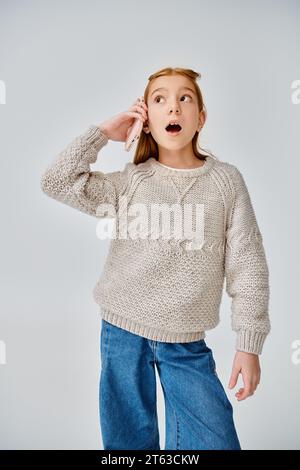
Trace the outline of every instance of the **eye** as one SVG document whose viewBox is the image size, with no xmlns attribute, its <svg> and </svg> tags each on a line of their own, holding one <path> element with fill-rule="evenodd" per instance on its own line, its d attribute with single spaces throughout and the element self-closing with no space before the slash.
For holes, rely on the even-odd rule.
<svg viewBox="0 0 300 470">
<path fill-rule="evenodd" d="M 157 95 L 154 99 L 155 102 L 158 102 L 157 99 L 158 98 L 162 97 L 162 95 Z M 186 96 L 192 99 L 192 97 L 190 95 L 186 94 L 184 95 L 182 95 L 182 97 Z"/>
<path fill-rule="evenodd" d="M 157 102 L 157 98 L 160 98 L 161 96 L 162 95 L 158 95 L 154 98 L 154 102 Z"/>
<path fill-rule="evenodd" d="M 187 94 L 185 95 L 182 96 L 186 96 L 192 99 L 190 95 Z"/>
</svg>

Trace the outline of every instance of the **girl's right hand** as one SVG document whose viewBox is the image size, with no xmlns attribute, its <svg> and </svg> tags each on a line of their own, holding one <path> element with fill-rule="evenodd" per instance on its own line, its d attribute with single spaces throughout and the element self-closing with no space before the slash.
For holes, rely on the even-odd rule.
<svg viewBox="0 0 300 470">
<path fill-rule="evenodd" d="M 124 111 L 101 123 L 98 126 L 103 133 L 107 135 L 108 139 L 121 142 L 125 142 L 130 131 L 134 123 L 136 118 L 138 118 L 144 123 L 148 120 L 147 112 L 148 108 L 143 99 L 138 98 L 134 103 L 129 109 L 128 111 Z"/>
</svg>

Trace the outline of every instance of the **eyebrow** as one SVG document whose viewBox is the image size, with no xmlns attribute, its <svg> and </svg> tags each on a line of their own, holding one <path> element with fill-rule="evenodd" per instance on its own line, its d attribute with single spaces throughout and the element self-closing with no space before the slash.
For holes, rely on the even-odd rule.
<svg viewBox="0 0 300 470">
<path fill-rule="evenodd" d="M 192 89 L 188 87 L 184 86 L 185 87 L 181 87 L 180 90 L 183 89 L 184 89 L 191 91 L 194 95 L 195 93 L 196 92 Z M 161 87 L 156 89 L 151 93 L 151 97 L 156 91 L 161 90 L 168 90 L 164 87 Z"/>
</svg>

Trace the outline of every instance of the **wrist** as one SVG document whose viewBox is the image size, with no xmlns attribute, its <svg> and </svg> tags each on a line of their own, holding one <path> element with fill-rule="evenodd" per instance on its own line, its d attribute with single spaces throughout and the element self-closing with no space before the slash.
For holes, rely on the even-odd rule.
<svg viewBox="0 0 300 470">
<path fill-rule="evenodd" d="M 101 133 L 105 134 L 108 139 L 109 139 L 109 134 L 107 129 L 101 122 L 97 127 L 100 129 Z"/>
</svg>

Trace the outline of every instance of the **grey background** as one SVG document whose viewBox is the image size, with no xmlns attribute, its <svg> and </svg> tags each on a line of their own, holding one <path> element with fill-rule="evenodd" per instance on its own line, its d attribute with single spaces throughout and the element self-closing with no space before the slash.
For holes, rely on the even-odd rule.
<svg viewBox="0 0 300 470">
<path fill-rule="evenodd" d="M 143 93 L 149 75 L 165 66 L 189 67 L 201 73 L 200 85 L 209 114 L 200 143 L 221 159 L 237 165 L 245 177 L 263 236 L 270 272 L 271 293 L 270 310 L 272 329 L 260 357 L 262 372 L 261 382 L 254 396 L 238 403 L 234 395 L 242 381 L 231 391 L 227 388 L 234 356 L 235 335 L 230 328 L 230 301 L 224 293 L 221 311 L 221 322 L 216 329 L 207 332 L 207 343 L 213 350 L 218 372 L 234 408 L 235 420 L 242 447 L 248 449 L 299 449 L 299 417 L 300 365 L 292 361 L 292 342 L 300 338 L 299 303 L 299 127 L 300 105 L 292 102 L 292 81 L 299 79 L 300 5 L 299 1 L 157 1 L 2 1 L 0 5 L 0 79 L 6 84 L 6 103 L 0 105 L 1 199 L 1 256 L 0 339 L 6 346 L 6 363 L 0 365 L 0 449 L 102 449 L 98 415 L 98 388 L 100 369 L 100 318 L 98 308 L 92 297 L 92 290 L 102 269 L 108 248 L 108 240 L 102 241 L 96 238 L 96 219 L 49 198 L 40 191 L 40 178 L 46 167 L 67 144 L 91 124 L 96 124 L 128 108 Z M 126 154 L 121 143 L 109 142 L 92 168 L 115 172 L 133 159 L 133 150 Z M 164 410 L 162 390 L 157 382 L 162 450 L 164 445 Z"/>
</svg>

